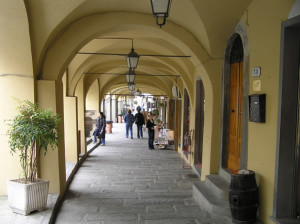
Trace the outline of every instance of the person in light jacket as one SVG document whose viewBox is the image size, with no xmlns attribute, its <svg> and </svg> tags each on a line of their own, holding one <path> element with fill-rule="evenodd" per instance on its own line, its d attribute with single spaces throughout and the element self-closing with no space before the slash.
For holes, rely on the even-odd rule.
<svg viewBox="0 0 300 224">
<path fill-rule="evenodd" d="M 134 121 L 134 117 L 132 113 L 131 115 L 131 111 L 130 108 L 124 118 L 124 120 L 126 124 L 126 138 L 128 138 L 128 132 L 130 132 L 131 138 L 132 140 L 133 138 L 133 132 L 132 128 Z"/>
</svg>

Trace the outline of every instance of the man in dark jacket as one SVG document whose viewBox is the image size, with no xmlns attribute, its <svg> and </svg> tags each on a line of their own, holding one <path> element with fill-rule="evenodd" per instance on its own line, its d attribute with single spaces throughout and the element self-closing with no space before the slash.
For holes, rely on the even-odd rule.
<svg viewBox="0 0 300 224">
<path fill-rule="evenodd" d="M 94 141 L 92 142 L 97 143 L 97 137 L 99 133 L 100 127 L 100 113 L 98 113 L 98 115 L 96 123 L 96 128 L 93 133 L 94 137 Z"/>
<path fill-rule="evenodd" d="M 101 145 L 104 146 L 105 144 L 105 140 L 106 124 L 106 118 L 104 114 L 102 113 L 104 112 L 100 112 L 100 116 L 99 129 L 99 134 L 98 136 L 100 140 Z"/>
<path fill-rule="evenodd" d="M 142 127 L 145 123 L 143 114 L 139 111 L 141 111 L 141 109 L 139 105 L 137 108 L 138 113 L 135 114 L 135 123 L 137 126 L 137 138 L 141 138 L 139 137 L 143 138 L 143 134 Z"/>
<path fill-rule="evenodd" d="M 128 134 L 130 133 L 131 137 L 132 140 L 133 138 L 133 133 L 132 126 L 134 122 L 134 115 L 132 114 L 130 108 L 124 118 L 124 120 L 126 124 L 126 138 L 128 138 Z"/>
</svg>

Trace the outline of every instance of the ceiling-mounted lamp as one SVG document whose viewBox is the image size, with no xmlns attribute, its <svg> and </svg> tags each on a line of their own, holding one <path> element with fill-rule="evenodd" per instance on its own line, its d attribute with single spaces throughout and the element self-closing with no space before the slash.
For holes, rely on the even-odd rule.
<svg viewBox="0 0 300 224">
<path fill-rule="evenodd" d="M 135 84 L 133 83 L 128 83 L 128 87 L 130 92 L 133 93 L 134 93 L 135 88 Z"/>
<path fill-rule="evenodd" d="M 171 0 L 150 0 L 151 3 L 153 16 L 156 18 L 156 24 L 160 26 L 160 29 L 166 23 L 166 19 L 169 15 L 169 11 L 171 3 Z"/>
<path fill-rule="evenodd" d="M 141 96 L 142 94 L 142 93 L 138 88 L 135 95 L 137 96 Z"/>
<path fill-rule="evenodd" d="M 126 75 L 126 80 L 128 84 L 130 83 L 134 83 L 135 78 L 135 74 L 134 70 L 132 70 L 130 69 L 128 73 Z"/>
<path fill-rule="evenodd" d="M 131 51 L 126 57 L 126 58 L 128 66 L 129 69 L 132 70 L 136 69 L 138 64 L 139 59 L 139 55 L 135 52 L 134 51 L 133 45 Z"/>
</svg>

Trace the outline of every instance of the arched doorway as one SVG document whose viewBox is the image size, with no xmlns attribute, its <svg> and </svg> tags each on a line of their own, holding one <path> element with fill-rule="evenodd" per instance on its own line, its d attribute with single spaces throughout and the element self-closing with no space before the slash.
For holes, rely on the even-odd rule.
<svg viewBox="0 0 300 224">
<path fill-rule="evenodd" d="M 183 125 L 183 139 L 187 132 L 189 132 L 190 122 L 190 99 L 188 93 L 186 89 L 184 89 L 184 104 Z M 184 153 L 187 159 L 188 159 L 189 154 L 188 151 L 188 146 L 186 146 L 183 144 L 182 143 Z M 184 139 L 183 142 L 184 144 Z"/>
<path fill-rule="evenodd" d="M 245 31 L 243 35 L 236 33 L 234 33 L 229 41 L 225 54 L 223 81 L 223 99 L 222 140 L 221 151 L 222 155 L 221 160 L 221 167 L 226 170 L 230 171 L 242 168 L 246 168 L 247 160 L 247 153 L 248 109 L 247 111 L 248 105 L 248 93 L 247 89 L 248 83 L 248 74 L 244 74 L 248 69 L 249 52 L 245 46 L 247 43 L 247 36 Z M 239 27 L 239 31 L 242 31 L 241 27 Z"/>
<path fill-rule="evenodd" d="M 227 168 L 231 170 L 235 170 L 240 168 L 241 145 L 242 127 L 242 119 L 243 107 L 242 109 L 243 101 L 243 47 L 241 38 L 238 35 L 233 44 L 232 50 L 230 58 L 230 75 L 229 98 L 229 128 L 228 139 L 227 162 Z"/>
</svg>

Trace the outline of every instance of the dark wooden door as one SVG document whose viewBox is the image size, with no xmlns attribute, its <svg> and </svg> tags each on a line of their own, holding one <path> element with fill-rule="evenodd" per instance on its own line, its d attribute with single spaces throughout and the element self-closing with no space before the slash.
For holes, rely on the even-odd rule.
<svg viewBox="0 0 300 224">
<path fill-rule="evenodd" d="M 196 83 L 196 110 L 195 129 L 195 163 L 201 170 L 202 168 L 202 163 L 203 143 L 203 137 L 204 117 L 204 89 L 202 80 L 197 80 Z"/>
<path fill-rule="evenodd" d="M 296 218 L 300 219 L 300 68 L 299 66 L 299 70 L 298 91 L 298 103 L 297 107 L 298 111 L 297 110 L 298 116 L 297 128 L 296 137 L 295 158 L 295 171 L 294 191 L 294 195 L 296 195 L 295 200 L 295 204 L 294 202 L 295 208 L 295 214 Z"/>
<path fill-rule="evenodd" d="M 228 149 L 227 168 L 231 170 L 236 170 L 240 168 L 241 145 L 242 117 L 243 93 L 243 62 L 239 62 L 231 64 L 230 77 L 230 100 L 229 104 L 230 108 L 229 119 L 229 130 Z"/>
</svg>

